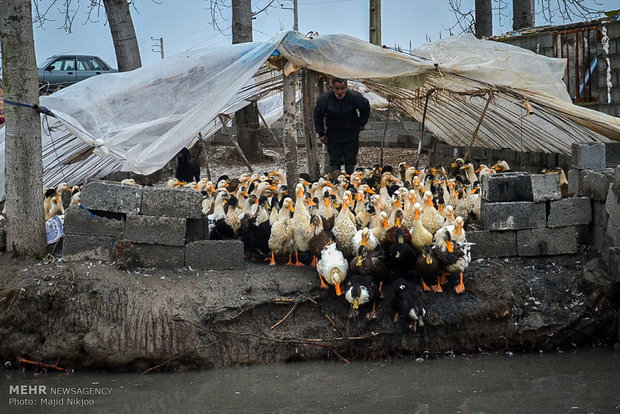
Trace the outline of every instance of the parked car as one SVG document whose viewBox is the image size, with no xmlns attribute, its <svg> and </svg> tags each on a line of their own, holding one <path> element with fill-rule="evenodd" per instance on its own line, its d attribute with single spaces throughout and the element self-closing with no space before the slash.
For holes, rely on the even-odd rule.
<svg viewBox="0 0 620 414">
<path fill-rule="evenodd" d="M 44 92 L 52 91 L 70 85 L 93 76 L 105 73 L 113 73 L 117 71 L 100 58 L 96 56 L 84 55 L 57 55 L 46 59 L 38 68 L 38 74 L 40 90 Z"/>
</svg>

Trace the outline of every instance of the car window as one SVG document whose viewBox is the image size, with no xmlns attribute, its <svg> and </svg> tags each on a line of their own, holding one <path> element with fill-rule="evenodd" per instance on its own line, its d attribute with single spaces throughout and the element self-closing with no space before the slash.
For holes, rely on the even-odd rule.
<svg viewBox="0 0 620 414">
<path fill-rule="evenodd" d="M 88 71 L 99 70 L 103 70 L 101 66 L 97 60 L 95 58 L 91 57 L 78 57 L 78 70 L 84 70 Z"/>
<path fill-rule="evenodd" d="M 75 60 L 72 56 L 71 58 L 60 58 L 53 62 L 48 68 L 53 68 L 53 70 L 58 71 L 65 71 L 74 70 L 75 68 Z"/>
<path fill-rule="evenodd" d="M 109 68 L 103 61 L 96 57 L 94 57 L 93 60 L 95 62 L 99 65 L 100 68 L 95 70 L 110 70 L 110 66 Z"/>
</svg>

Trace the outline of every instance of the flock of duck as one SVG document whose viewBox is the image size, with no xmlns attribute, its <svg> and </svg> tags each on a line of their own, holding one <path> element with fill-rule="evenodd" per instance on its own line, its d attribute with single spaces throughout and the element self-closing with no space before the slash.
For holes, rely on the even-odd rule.
<svg viewBox="0 0 620 414">
<path fill-rule="evenodd" d="M 343 295 L 351 305 L 351 314 L 357 314 L 360 306 L 366 305 L 370 310 L 366 317 L 375 317 L 376 302 L 388 295 L 397 320 L 399 313 L 422 325 L 425 312 L 421 298 L 424 291 L 441 292 L 449 286 L 459 294 L 464 292 L 463 274 L 471 261 L 470 250 L 472 243 L 467 242 L 464 224 L 479 217 L 480 203 L 478 182 L 481 175 L 510 170 L 504 160 L 491 167 L 482 165 L 476 171 L 471 163 L 458 159 L 448 168 L 426 168 L 421 171 L 402 162 L 396 169 L 390 166 L 357 169 L 353 174 L 334 173 L 310 182 L 307 176 L 289 184 L 282 169 L 263 174 L 243 174 L 236 179 L 221 175 L 216 184 L 208 180 L 186 184 L 171 178 L 167 187 L 187 186 L 203 192 L 203 212 L 210 219 L 210 240 L 238 239 L 243 241 L 246 258 L 275 265 L 280 259 L 293 266 L 311 265 L 317 269 L 321 288 L 328 289 L 333 285 L 336 295 Z"/>
<path fill-rule="evenodd" d="M 476 171 L 473 165 L 458 158 L 449 167 L 427 168 L 420 170 L 401 162 L 395 170 L 390 166 L 357 169 L 352 175 L 334 173 L 310 182 L 308 176 L 303 176 L 295 183 L 289 183 L 282 169 L 263 174 L 243 174 L 236 179 L 223 175 L 214 183 L 205 179 L 187 184 L 171 178 L 166 187 L 188 187 L 203 193 L 202 211 L 209 219 L 209 238 L 213 240 L 240 239 L 243 243 L 246 258 L 275 265 L 279 259 L 293 266 L 311 265 L 317 269 L 321 289 L 334 287 L 336 295 L 343 295 L 351 305 L 350 315 L 358 314 L 360 305 L 368 307 L 367 318 L 375 317 L 376 302 L 388 295 L 397 320 L 399 314 L 414 320 L 413 326 L 422 325 L 425 312 L 421 298 L 424 292 L 441 292 L 450 287 L 459 295 L 465 291 L 463 276 L 471 261 L 470 247 L 464 228 L 465 224 L 480 217 L 479 177 L 511 170 L 504 160 L 490 167 L 481 164 Z M 59 194 L 64 191 L 73 191 L 72 203 L 79 203 L 79 188 L 60 187 L 46 192 L 46 210 L 59 212 Z M 121 181 L 128 185 L 137 185 L 133 179 Z"/>
</svg>

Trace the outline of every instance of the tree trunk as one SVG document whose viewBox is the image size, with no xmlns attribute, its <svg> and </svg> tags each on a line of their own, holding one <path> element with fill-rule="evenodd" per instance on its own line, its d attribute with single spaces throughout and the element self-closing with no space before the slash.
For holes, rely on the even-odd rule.
<svg viewBox="0 0 620 414">
<path fill-rule="evenodd" d="M 295 193 L 295 186 L 299 178 L 297 163 L 297 130 L 296 117 L 295 98 L 296 94 L 295 81 L 295 73 L 292 73 L 288 76 L 283 75 L 283 119 L 284 123 L 283 134 L 283 138 L 285 153 L 287 182 L 290 196 L 294 199 Z"/>
<path fill-rule="evenodd" d="M 314 106 L 316 102 L 318 90 L 317 79 L 317 73 L 310 69 L 304 69 L 302 73 L 302 86 L 303 108 L 304 130 L 306 149 L 308 164 L 308 172 L 312 179 L 317 179 L 320 175 L 320 168 L 318 158 L 317 145 L 317 138 L 314 130 L 313 115 Z"/>
<path fill-rule="evenodd" d="M 492 0 L 475 0 L 475 36 L 480 39 L 484 37 L 488 37 L 492 35 L 493 29 L 492 25 L 493 21 L 492 6 Z"/>
<path fill-rule="evenodd" d="M 6 115 L 5 146 L 5 180 L 7 225 L 6 229 L 7 241 L 7 250 L 22 253 L 43 255 L 46 249 L 46 240 L 42 186 L 42 150 L 40 116 L 38 112 L 31 108 L 11 105 L 7 105 L 5 111 Z M 33 105 L 39 104 L 38 79 L 34 47 L 31 0 L 1 0 L 0 5 L 0 34 L 2 54 L 4 100 Z"/>
<path fill-rule="evenodd" d="M 119 72 L 131 71 L 142 66 L 140 54 L 136 35 L 127 0 L 103 0 L 111 33 L 113 40 Z"/>
<path fill-rule="evenodd" d="M 247 159 L 251 162 L 257 162 L 263 159 L 263 154 L 262 145 L 258 134 L 259 124 L 258 112 L 255 101 L 253 104 L 241 109 L 235 113 L 236 123 L 238 130 L 238 142 Z M 252 13 L 250 0 L 232 0 L 232 44 L 251 42 L 253 41 L 252 30 Z"/>
<path fill-rule="evenodd" d="M 535 4 L 534 0 L 513 0 L 513 30 L 519 30 L 535 26 Z"/>
</svg>

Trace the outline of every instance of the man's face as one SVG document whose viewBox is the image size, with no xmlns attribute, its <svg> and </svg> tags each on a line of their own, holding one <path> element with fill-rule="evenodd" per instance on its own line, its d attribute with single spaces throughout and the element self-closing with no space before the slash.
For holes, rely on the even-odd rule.
<svg viewBox="0 0 620 414">
<path fill-rule="evenodd" d="M 337 99 L 341 100 L 344 98 L 347 91 L 347 87 L 346 83 L 342 82 L 336 82 L 332 84 L 331 88 Z"/>
</svg>

